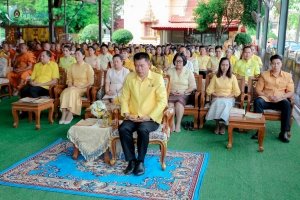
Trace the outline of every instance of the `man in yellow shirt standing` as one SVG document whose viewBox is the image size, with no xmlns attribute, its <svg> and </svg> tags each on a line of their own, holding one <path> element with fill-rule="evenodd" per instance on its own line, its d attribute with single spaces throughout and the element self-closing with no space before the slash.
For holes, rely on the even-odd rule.
<svg viewBox="0 0 300 200">
<path fill-rule="evenodd" d="M 122 53 L 123 63 L 124 67 L 130 70 L 131 71 L 135 71 L 134 62 L 128 58 L 129 56 L 128 50 L 127 48 L 123 48 L 121 51 Z"/>
<path fill-rule="evenodd" d="M 200 53 L 198 57 L 197 56 L 198 61 L 199 73 L 200 74 L 204 77 L 202 78 L 205 79 L 207 72 L 208 74 L 207 69 L 207 64 L 210 59 L 210 58 L 207 54 L 206 47 L 204 46 L 200 46 Z"/>
<path fill-rule="evenodd" d="M 256 61 L 257 61 L 260 68 L 261 69 L 263 65 L 261 58 L 255 54 L 256 52 L 256 47 L 252 45 L 251 47 L 252 55 L 251 59 L 255 60 Z"/>
<path fill-rule="evenodd" d="M 254 101 L 254 112 L 259 113 L 264 113 L 264 110 L 269 109 L 281 110 L 281 131 L 279 134 L 279 139 L 283 142 L 288 143 L 289 139 L 287 138 L 286 133 L 290 131 L 291 106 L 290 101 L 286 98 L 292 98 L 294 95 L 294 84 L 292 78 L 292 74 L 285 72 L 281 70 L 283 58 L 278 55 L 273 55 L 270 59 L 271 63 L 270 64 L 272 68 L 270 71 L 266 71 L 262 72 L 257 84 L 256 88 L 256 92 L 259 97 Z M 258 135 L 257 133 L 251 137 L 253 139 L 257 139 Z"/>
<path fill-rule="evenodd" d="M 222 55 L 222 46 L 216 46 L 215 49 L 215 54 L 217 55 L 210 57 L 210 59 L 207 64 L 207 70 L 210 72 L 216 72 L 218 70 L 220 59 L 221 61 Z"/>
<path fill-rule="evenodd" d="M 147 151 L 149 140 L 149 133 L 156 130 L 161 122 L 163 115 L 163 111 L 167 104 L 167 94 L 163 78 L 161 75 L 151 72 L 149 69 L 151 65 L 149 57 L 147 53 L 141 53 L 134 54 L 134 62 L 136 73 L 132 73 L 128 74 L 125 80 L 120 100 L 121 104 L 121 112 L 126 118 L 120 126 L 119 128 L 119 132 L 121 143 L 125 156 L 126 161 L 129 161 L 127 168 L 124 170 L 124 174 L 128 175 L 132 173 L 136 175 L 141 175 L 145 173 L 144 160 Z M 135 157 L 135 150 L 133 136 L 133 131 L 137 131 L 138 138 L 137 142 L 138 152 L 138 158 Z"/>
<path fill-rule="evenodd" d="M 247 83 L 249 75 L 250 76 L 260 75 L 260 69 L 258 64 L 255 60 L 251 59 L 252 53 L 251 48 L 250 46 L 246 46 L 243 48 L 243 52 L 242 56 L 243 58 L 237 61 L 236 62 L 233 69 L 233 73 L 237 74 L 241 76 L 245 76 L 245 79 L 246 83 Z M 246 91 L 245 92 L 246 94 Z"/>
</svg>

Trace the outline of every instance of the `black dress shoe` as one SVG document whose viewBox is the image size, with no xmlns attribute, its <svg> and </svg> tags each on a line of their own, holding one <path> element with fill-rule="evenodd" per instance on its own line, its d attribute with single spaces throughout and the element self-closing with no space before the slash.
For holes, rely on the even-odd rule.
<svg viewBox="0 0 300 200">
<path fill-rule="evenodd" d="M 258 139 L 258 131 L 250 138 L 253 139 Z"/>
<path fill-rule="evenodd" d="M 185 130 L 189 130 L 189 121 L 186 121 L 184 124 L 184 128 Z"/>
<path fill-rule="evenodd" d="M 130 161 L 129 161 L 127 168 L 124 170 L 124 174 L 127 175 L 128 175 L 132 174 L 134 170 L 136 165 L 136 161 L 134 160 Z"/>
<path fill-rule="evenodd" d="M 193 122 L 189 122 L 189 129 L 190 131 L 194 131 L 194 123 Z"/>
<path fill-rule="evenodd" d="M 285 131 L 284 133 L 280 133 L 279 135 L 279 139 L 283 142 L 285 143 L 289 143 L 290 141 L 287 137 Z"/>
<path fill-rule="evenodd" d="M 136 164 L 134 171 L 134 174 L 137 176 L 143 175 L 145 172 L 144 163 L 141 161 L 137 161 Z"/>
</svg>

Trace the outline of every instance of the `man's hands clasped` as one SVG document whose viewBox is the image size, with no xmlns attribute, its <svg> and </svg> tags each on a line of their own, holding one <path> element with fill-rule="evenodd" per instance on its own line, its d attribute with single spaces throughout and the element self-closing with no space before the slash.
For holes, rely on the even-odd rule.
<svg viewBox="0 0 300 200">
<path fill-rule="evenodd" d="M 149 116 L 137 117 L 137 118 L 133 116 L 129 115 L 131 114 L 126 113 L 125 116 L 128 120 L 130 120 L 134 122 L 141 122 L 139 123 L 150 121 L 150 117 Z"/>
</svg>

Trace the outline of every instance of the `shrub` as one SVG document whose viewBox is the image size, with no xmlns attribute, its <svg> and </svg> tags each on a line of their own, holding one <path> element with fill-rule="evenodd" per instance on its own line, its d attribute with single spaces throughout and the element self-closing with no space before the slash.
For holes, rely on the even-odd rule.
<svg viewBox="0 0 300 200">
<path fill-rule="evenodd" d="M 133 38 L 133 36 L 131 32 L 125 29 L 120 29 L 116 31 L 115 31 L 112 36 L 112 41 L 118 44 L 128 44 Z"/>
</svg>

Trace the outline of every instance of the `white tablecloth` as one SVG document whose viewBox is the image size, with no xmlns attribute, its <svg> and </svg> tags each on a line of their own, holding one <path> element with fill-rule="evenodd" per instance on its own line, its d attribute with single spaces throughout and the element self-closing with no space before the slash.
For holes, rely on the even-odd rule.
<svg viewBox="0 0 300 200">
<path fill-rule="evenodd" d="M 87 161 L 93 161 L 103 154 L 109 146 L 110 144 L 110 134 L 112 131 L 112 127 L 102 128 L 100 128 L 101 122 L 101 118 L 100 120 L 99 120 L 92 126 L 77 126 L 75 125 L 71 127 L 68 131 L 67 136 L 70 140 L 79 150 L 83 156 Z"/>
</svg>

